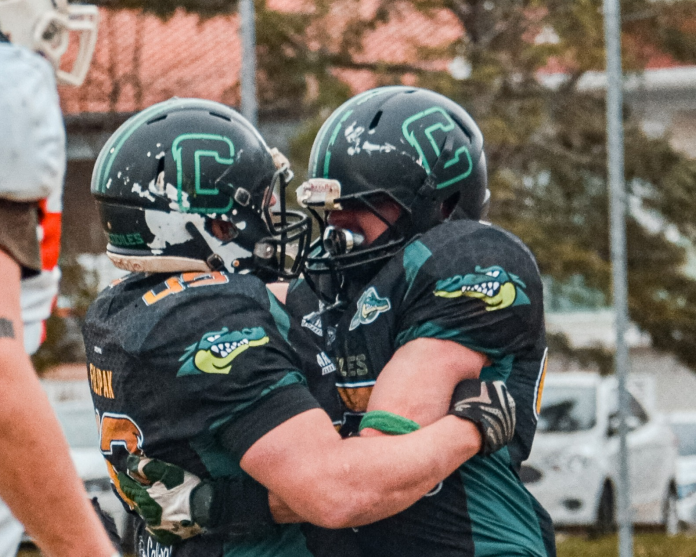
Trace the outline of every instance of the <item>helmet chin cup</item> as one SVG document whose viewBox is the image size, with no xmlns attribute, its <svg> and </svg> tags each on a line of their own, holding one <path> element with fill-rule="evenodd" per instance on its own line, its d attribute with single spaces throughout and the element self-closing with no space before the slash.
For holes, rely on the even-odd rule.
<svg viewBox="0 0 696 557">
<path fill-rule="evenodd" d="M 322 239 L 325 251 L 332 256 L 341 255 L 349 253 L 355 248 L 363 244 L 365 240 L 364 236 L 352 232 L 348 230 L 329 225 L 325 228 Z"/>
</svg>

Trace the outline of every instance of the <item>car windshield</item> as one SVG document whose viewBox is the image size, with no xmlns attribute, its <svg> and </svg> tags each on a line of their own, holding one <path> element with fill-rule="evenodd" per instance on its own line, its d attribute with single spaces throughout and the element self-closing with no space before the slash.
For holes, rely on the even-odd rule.
<svg viewBox="0 0 696 557">
<path fill-rule="evenodd" d="M 696 455 L 696 423 L 673 423 L 672 427 L 678 439 L 679 449 L 679 456 L 689 456 Z"/>
<path fill-rule="evenodd" d="M 99 448 L 99 441 L 94 410 L 91 405 L 58 404 L 53 406 L 64 433 L 71 448 Z"/>
<path fill-rule="evenodd" d="M 543 392 L 542 405 L 537 427 L 538 431 L 553 432 L 572 432 L 588 430 L 596 424 L 596 390 L 592 387 L 566 387 L 547 385 Z"/>
</svg>

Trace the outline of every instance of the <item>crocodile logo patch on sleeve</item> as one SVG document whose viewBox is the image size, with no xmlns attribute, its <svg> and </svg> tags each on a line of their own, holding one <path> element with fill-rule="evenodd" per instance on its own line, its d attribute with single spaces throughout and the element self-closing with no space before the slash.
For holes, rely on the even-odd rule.
<svg viewBox="0 0 696 557">
<path fill-rule="evenodd" d="M 439 297 L 454 298 L 465 296 L 482 300 L 486 305 L 486 311 L 494 311 L 513 306 L 526 305 L 532 304 L 523 289 L 527 286 L 518 276 L 507 272 L 500 266 L 493 266 L 486 268 L 475 266 L 475 272 L 464 275 L 457 275 L 437 282 L 434 294 Z"/>
<path fill-rule="evenodd" d="M 222 330 L 207 333 L 195 344 L 190 345 L 179 360 L 184 362 L 178 371 L 177 376 L 191 375 L 203 373 L 216 374 L 229 374 L 232 366 L 232 361 L 238 356 L 250 348 L 264 345 L 269 342 L 269 338 L 262 327 L 245 328 L 239 331 L 229 331 L 225 326 Z"/>
<path fill-rule="evenodd" d="M 357 310 L 350 323 L 349 330 L 352 331 L 362 324 L 366 325 L 374 322 L 381 313 L 385 313 L 391 309 L 391 304 L 389 299 L 380 297 L 374 287 L 371 287 L 362 294 L 357 303 Z"/>
</svg>

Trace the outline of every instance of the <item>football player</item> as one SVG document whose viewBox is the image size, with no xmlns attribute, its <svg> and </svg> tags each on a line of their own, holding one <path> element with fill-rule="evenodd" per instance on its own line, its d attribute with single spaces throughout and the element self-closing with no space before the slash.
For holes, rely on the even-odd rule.
<svg viewBox="0 0 696 557">
<path fill-rule="evenodd" d="M 0 494 L 10 507 L 0 501 L 0 557 L 14 556 L 25 528 L 46 555 L 105 556 L 115 553 L 89 504 L 85 492 L 72 464 L 68 447 L 26 353 L 34 353 L 42 339 L 42 322 L 49 314 L 58 286 L 57 257 L 60 241 L 60 209 L 65 163 L 65 135 L 55 80 L 77 84 L 88 68 L 96 30 L 96 6 L 68 6 L 65 0 L 54 3 L 49 0 L 0 0 L 0 183 L 0 275 L 4 280 L 0 295 L 0 382 L 2 389 L 0 400 Z M 72 71 L 60 70 L 60 61 L 71 32 L 75 32 L 83 45 Z"/>
<path fill-rule="evenodd" d="M 288 309 L 302 317 L 307 328 L 322 339 L 339 364 L 338 388 L 349 409 L 344 420 L 347 432 L 362 428 L 362 435 L 384 435 L 371 426 L 373 412 L 388 412 L 424 426 L 446 413 L 449 393 L 457 382 L 469 378 L 504 381 L 516 403 L 517 423 L 514 438 L 507 446 L 489 456 L 471 458 L 443 482 L 439 490 L 398 515 L 359 529 L 357 536 L 367 556 L 532 555 L 542 557 L 556 555 L 551 519 L 519 480 L 520 463 L 528 457 L 536 427 L 547 357 L 543 313 L 542 284 L 533 255 L 517 237 L 480 219 L 485 217 L 489 197 L 482 132 L 465 110 L 444 96 L 419 88 L 387 87 L 364 92 L 337 109 L 322 127 L 314 143 L 309 165 L 309 180 L 298 189 L 298 200 L 308 208 L 324 210 L 322 242 L 308 259 L 305 282 L 298 282 L 288 295 Z M 313 303 L 308 281 L 321 296 Z M 338 299 L 340 311 L 330 311 Z"/>
<path fill-rule="evenodd" d="M 365 556 L 554 556 L 555 545 L 550 517 L 522 485 L 518 470 L 531 449 L 543 387 L 546 353 L 541 281 L 534 257 L 521 241 L 506 231 L 480 220 L 485 216 L 489 197 L 482 132 L 461 106 L 434 92 L 410 87 L 385 87 L 362 93 L 336 110 L 321 128 L 312 149 L 308 180 L 298 190 L 298 201 L 318 215 L 322 228 L 322 239 L 309 256 L 304 277 L 290 285 L 286 306 L 338 361 L 337 387 L 347 408 L 343 420 L 343 435 L 380 436 L 415 430 L 445 415 L 450 405 L 449 394 L 459 381 L 475 378 L 505 382 L 516 403 L 517 423 L 514 438 L 507 446 L 469 460 L 412 507 L 392 517 L 357 529 L 356 536 Z"/>
<path fill-rule="evenodd" d="M 318 526 L 335 528 L 372 522 L 406 509 L 476 453 L 495 451 L 510 440 L 514 429 L 514 408 L 502 382 L 465 382 L 457 389 L 451 414 L 407 436 L 342 440 L 333 425 L 341 420 L 333 362 L 288 315 L 263 282 L 297 276 L 310 238 L 310 220 L 305 214 L 285 209 L 285 188 L 290 176 L 287 161 L 276 151 L 270 151 L 257 131 L 235 111 L 217 103 L 193 99 L 175 99 L 149 107 L 123 124 L 103 147 L 93 172 L 92 189 L 108 240 L 107 255 L 119 267 L 134 272 L 105 290 L 90 307 L 83 329 L 93 398 L 100 430 L 100 442 L 115 488 L 127 506 L 146 513 L 154 508 L 159 514 L 151 533 L 141 530 L 137 546 L 140 554 L 309 556 L 308 541 L 297 525 L 275 526 L 252 538 L 232 538 L 222 529 L 200 536 L 202 522 L 195 510 L 208 501 L 211 489 L 222 482 L 236 490 L 226 500 L 242 509 L 230 523 L 249 522 L 255 517 L 272 525 L 268 491 L 273 492 L 276 521 L 307 520 Z M 145 478 L 155 481 L 144 497 L 134 480 Z M 332 554 L 357 554 L 347 545 Z M 274 190 L 279 190 L 279 210 L 273 210 Z M 173 550 L 166 542 L 188 537 Z M 158 493 L 165 505 L 153 503 Z M 169 528 L 177 537 L 162 535 Z"/>
</svg>

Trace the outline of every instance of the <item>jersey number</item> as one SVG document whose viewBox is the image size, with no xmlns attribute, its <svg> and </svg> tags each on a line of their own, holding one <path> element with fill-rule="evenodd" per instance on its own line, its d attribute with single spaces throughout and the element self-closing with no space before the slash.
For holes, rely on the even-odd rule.
<svg viewBox="0 0 696 557">
<path fill-rule="evenodd" d="M 213 272 L 190 272 L 168 278 L 164 284 L 164 289 L 157 291 L 154 289 L 146 293 L 142 298 L 146 305 L 150 306 L 172 294 L 178 293 L 190 288 L 215 285 L 224 284 L 229 282 L 229 276 L 218 271 Z"/>
<path fill-rule="evenodd" d="M 126 415 L 106 413 L 102 415 L 99 425 L 100 439 L 100 447 L 102 454 L 106 457 L 112 455 L 115 447 L 124 447 L 128 453 L 142 455 L 142 449 L 143 435 L 141 430 L 135 422 Z M 109 475 L 120 497 L 129 505 L 132 510 L 135 507 L 134 502 L 125 495 L 121 489 L 117 473 L 112 464 L 106 459 L 107 468 Z"/>
<path fill-rule="evenodd" d="M 542 359 L 535 389 L 535 394 L 534 407 L 535 417 L 538 418 L 541 410 L 543 392 L 548 360 L 548 348 L 546 348 Z"/>
</svg>

